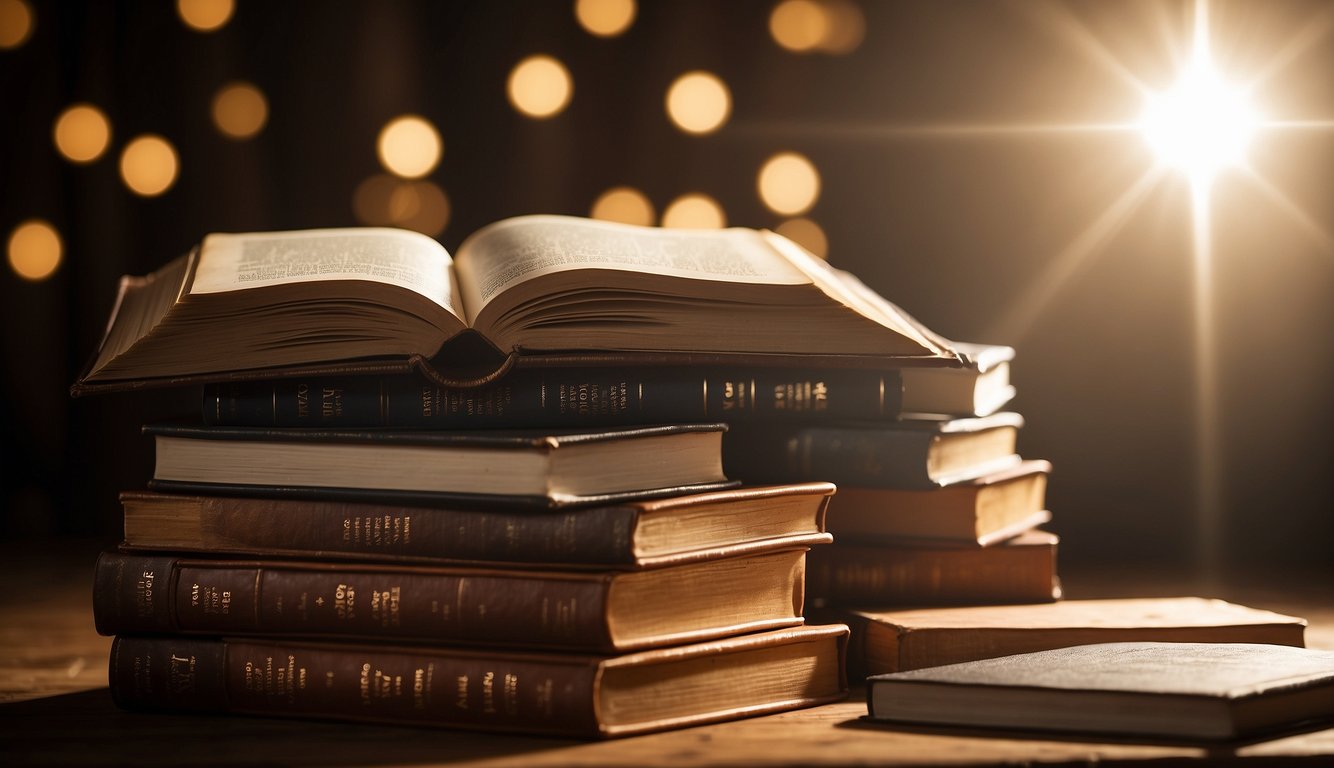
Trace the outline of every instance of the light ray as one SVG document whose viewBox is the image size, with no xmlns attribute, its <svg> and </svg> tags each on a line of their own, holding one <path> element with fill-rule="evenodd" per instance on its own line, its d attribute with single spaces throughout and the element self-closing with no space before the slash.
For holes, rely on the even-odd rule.
<svg viewBox="0 0 1334 768">
<path fill-rule="evenodd" d="M 1076 136 L 1092 134 L 1127 133 L 1140 131 L 1139 123 L 1130 121 L 1050 123 L 1038 122 L 980 124 L 963 122 L 942 122 L 890 124 L 881 123 L 833 125 L 787 121 L 779 125 L 751 123 L 740 123 L 733 126 L 730 137 L 748 140 L 757 137 L 794 139 L 811 138 L 850 140 L 915 139 L 1042 138 L 1063 135 Z"/>
<path fill-rule="evenodd" d="M 1259 122 L 1259 127 L 1263 129 L 1286 130 L 1334 130 L 1334 120 L 1311 120 L 1267 120 Z"/>
<path fill-rule="evenodd" d="M 1196 494 L 1195 515 L 1195 564 L 1204 589 L 1215 586 L 1219 578 L 1224 545 L 1223 538 L 1222 454 L 1218 364 L 1213 303 L 1213 266 L 1210 209 L 1210 178 L 1192 179 L 1192 223 L 1194 262 L 1194 337 Z"/>
<path fill-rule="evenodd" d="M 1032 21 L 1057 33 L 1057 38 L 1070 44 L 1130 88 L 1143 93 L 1147 90 L 1145 84 L 1127 67 L 1083 24 L 1075 18 L 1069 10 L 1050 4 L 1039 5 L 1028 3 L 1015 3 L 1012 7 L 1020 11 Z"/>
<path fill-rule="evenodd" d="M 1300 32 L 1287 43 L 1262 69 L 1247 80 L 1247 88 L 1252 89 L 1262 85 L 1318 42 L 1334 28 L 1334 9 L 1327 9 L 1317 15 L 1316 19 L 1302 23 Z"/>
<path fill-rule="evenodd" d="M 1015 298 L 1010 307 L 988 333 L 988 337 L 1010 339 L 1016 344 L 1026 336 L 1045 312 L 1048 305 L 1067 283 L 1086 266 L 1090 258 L 1120 230 L 1153 186 L 1159 182 L 1166 172 L 1160 166 L 1148 169 L 1129 189 L 1123 193 L 1096 219 L 1064 247 L 1047 265 L 1026 291 Z"/>
<path fill-rule="evenodd" d="M 1248 177 L 1272 203 L 1290 217 L 1325 255 L 1334 258 L 1334 237 L 1319 225 L 1314 218 L 1301 208 L 1263 176 L 1251 169 L 1244 169 Z"/>
</svg>

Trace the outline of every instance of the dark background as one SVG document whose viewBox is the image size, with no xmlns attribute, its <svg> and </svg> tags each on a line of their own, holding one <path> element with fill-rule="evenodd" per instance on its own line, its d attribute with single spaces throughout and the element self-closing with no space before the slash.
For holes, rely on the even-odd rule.
<svg viewBox="0 0 1334 768">
<path fill-rule="evenodd" d="M 1334 568 L 1334 404 L 1334 8 L 1316 0 L 1210 3 L 1215 58 L 1237 80 L 1265 73 L 1253 96 L 1271 118 L 1326 124 L 1261 132 L 1249 156 L 1254 175 L 1228 171 L 1213 186 L 1212 304 L 1217 355 L 1212 374 L 1197 370 L 1195 273 L 1187 182 L 1171 174 L 1123 202 L 1155 160 L 1134 130 L 1015 130 L 1021 126 L 1125 123 L 1138 117 L 1145 87 L 1167 88 L 1190 38 L 1193 2 L 861 2 L 866 38 L 852 53 L 799 55 L 780 49 L 767 31 L 772 2 L 641 2 L 633 27 L 616 39 L 593 38 L 577 24 L 569 2 L 241 2 L 228 25 L 208 35 L 185 28 L 171 3 L 32 2 L 38 26 L 25 46 L 0 52 L 0 233 L 34 216 L 51 222 L 64 238 L 64 263 L 48 281 L 30 284 L 5 267 L 0 277 L 2 530 L 7 538 L 117 537 L 117 490 L 140 487 L 151 473 L 151 445 L 137 433 L 140 422 L 189 400 L 189 392 L 69 399 L 67 389 L 99 340 L 120 274 L 150 272 L 210 232 L 355 225 L 352 192 L 376 172 L 375 135 L 392 117 L 413 112 L 431 119 L 445 140 L 444 158 L 429 178 L 448 193 L 453 215 L 439 239 L 450 249 L 485 222 L 528 212 L 582 214 L 602 190 L 625 183 L 645 191 L 659 212 L 682 192 L 706 191 L 725 207 L 729 224 L 772 228 L 784 220 L 765 209 L 755 192 L 756 171 L 776 151 L 803 152 L 821 172 L 823 192 L 809 216 L 829 235 L 829 257 L 948 337 L 1014 345 L 1023 454 L 1056 464 L 1049 499 L 1066 560 L 1207 565 L 1199 542 L 1219 541 L 1213 562 L 1232 576 L 1299 565 Z M 663 112 L 664 91 L 676 76 L 696 68 L 717 73 L 733 91 L 733 116 L 718 133 L 694 137 L 674 129 Z M 573 102 L 549 121 L 524 118 L 507 103 L 504 83 L 514 63 L 535 52 L 563 60 L 574 80 Z M 119 179 L 115 159 L 130 136 L 159 132 L 175 144 L 182 168 L 174 188 L 156 199 L 132 196 Z M 50 140 L 55 116 L 80 100 L 99 105 L 114 126 L 111 150 L 88 166 L 63 161 Z M 239 142 L 222 138 L 208 117 L 214 91 L 237 78 L 255 83 L 269 99 L 269 121 L 257 138 Z M 1218 387 L 1211 450 L 1199 451 L 1201 374 Z M 1200 476 L 1216 478 L 1217 502 L 1201 512 Z"/>
</svg>

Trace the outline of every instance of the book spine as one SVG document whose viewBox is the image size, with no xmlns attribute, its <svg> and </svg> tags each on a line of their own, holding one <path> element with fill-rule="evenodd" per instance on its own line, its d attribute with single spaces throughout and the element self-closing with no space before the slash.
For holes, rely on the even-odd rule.
<svg viewBox="0 0 1334 768">
<path fill-rule="evenodd" d="M 312 564 L 275 565 L 263 563 L 221 562 L 107 553 L 99 559 L 94 596 L 95 625 L 102 634 L 173 632 L 221 635 L 246 634 L 270 636 L 347 637 L 475 644 L 488 642 L 567 649 L 604 650 L 613 647 L 606 618 L 607 579 L 550 578 L 538 573 L 415 572 L 409 569 L 381 569 Z"/>
<path fill-rule="evenodd" d="M 724 470 L 727 476 L 748 483 L 826 481 L 848 486 L 917 489 L 937 488 L 928 471 L 928 456 L 934 435 L 921 431 L 857 428 L 807 427 L 794 430 L 734 429 L 724 435 Z"/>
<path fill-rule="evenodd" d="M 318 644 L 166 637 L 117 637 L 112 646 L 109 675 L 111 693 L 118 707 L 136 710 L 225 712 L 412 724 L 585 737 L 599 732 L 593 708 L 594 664 L 574 656 L 569 663 L 455 653 L 445 650 L 374 647 L 322 646 Z"/>
<path fill-rule="evenodd" d="M 634 563 L 632 548 L 637 509 L 629 506 L 609 506 L 557 512 L 534 512 L 458 510 L 331 501 L 217 497 L 189 497 L 198 504 L 197 549 L 256 554 L 316 553 L 322 557 L 528 563 L 622 566 Z M 126 500 L 127 541 L 135 545 L 129 529 L 138 525 L 138 502 Z M 151 508 L 144 507 L 144 515 L 151 519 Z"/>
<path fill-rule="evenodd" d="M 908 605 L 962 605 L 994 603 L 1039 603 L 1053 601 L 1059 593 L 1055 570 L 1055 546 L 1008 547 L 1004 545 L 984 549 L 962 548 L 953 550 L 900 548 L 842 547 L 836 544 L 829 547 L 817 548 L 808 554 L 807 589 L 811 597 L 837 604 L 876 607 Z"/>
<path fill-rule="evenodd" d="M 899 414 L 903 394 L 898 371 L 839 370 L 803 371 L 784 369 L 575 369 L 518 371 L 497 384 L 471 389 L 448 389 L 415 377 L 325 377 L 213 384 L 203 388 L 202 418 L 206 424 L 217 426 L 467 428 L 605 426 L 696 421 L 746 421 L 834 419 L 895 419 Z"/>
</svg>

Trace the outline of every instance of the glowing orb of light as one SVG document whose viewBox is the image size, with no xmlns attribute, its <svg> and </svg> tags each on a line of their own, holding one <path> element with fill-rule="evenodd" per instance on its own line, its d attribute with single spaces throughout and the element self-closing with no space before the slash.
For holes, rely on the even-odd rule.
<svg viewBox="0 0 1334 768">
<path fill-rule="evenodd" d="M 1207 60 L 1196 61 L 1168 92 L 1149 95 L 1139 125 L 1148 143 L 1162 161 L 1185 172 L 1195 181 L 1206 181 L 1223 168 L 1244 163 L 1247 148 L 1258 124 L 1257 115 L 1244 91 L 1225 82 Z"/>
</svg>

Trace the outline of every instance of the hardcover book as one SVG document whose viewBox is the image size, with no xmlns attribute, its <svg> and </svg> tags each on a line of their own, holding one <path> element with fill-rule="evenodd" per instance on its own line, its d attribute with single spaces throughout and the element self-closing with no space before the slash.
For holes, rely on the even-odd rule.
<svg viewBox="0 0 1334 768">
<path fill-rule="evenodd" d="M 960 367 L 938 368 L 915 367 L 902 370 L 904 390 L 903 411 L 909 413 L 966 416 L 986 416 L 998 411 L 1015 397 L 1015 389 L 1010 380 L 1010 366 L 1016 351 L 1009 346 L 954 342 L 952 346 L 965 364 Z"/>
<path fill-rule="evenodd" d="M 1120 734 L 1214 740 L 1238 739 L 1304 723 L 1334 719 L 1334 652 L 1268 644 L 1127 642 L 1083 645 L 877 676 L 867 681 L 869 719 L 881 721 L 1099 734 Z"/>
<path fill-rule="evenodd" d="M 914 542 L 927 546 L 988 546 L 1013 537 L 1050 520 L 1050 513 L 1046 510 L 1045 495 L 1051 464 L 1041 460 L 1028 460 L 975 478 L 933 489 L 921 490 L 895 488 L 841 487 L 830 505 L 829 530 L 841 541 L 883 542 L 903 544 Z"/>
<path fill-rule="evenodd" d="M 798 627 L 615 656 L 494 651 L 383 645 L 348 645 L 292 640 L 203 639 L 188 637 L 117 637 L 112 647 L 109 676 L 112 696 L 121 708 L 166 711 L 201 711 L 423 725 L 592 738 L 603 738 L 703 724 L 811 706 L 841 699 L 848 692 L 843 663 L 848 627 L 837 625 Z"/>
<path fill-rule="evenodd" d="M 868 671 L 874 675 L 1078 645 L 1109 642 L 1139 642 L 1259 643 L 1304 646 L 1305 620 L 1213 599 L 1181 597 L 1167 598 L 1072 600 L 1043 604 L 929 608 L 888 611 L 859 611 L 855 613 Z"/>
<path fill-rule="evenodd" d="M 93 612 L 100 634 L 166 633 L 344 638 L 437 644 L 495 644 L 518 647 L 599 652 L 624 652 L 801 624 L 805 549 L 790 548 L 635 572 L 520 571 L 477 568 L 375 565 L 312 561 L 215 560 L 107 552 L 98 559 Z"/>
<path fill-rule="evenodd" d="M 865 608 L 922 605 L 971 605 L 995 603 L 1038 603 L 1059 599 L 1061 592 L 1056 570 L 1057 536 L 1043 531 L 1032 531 L 990 547 L 922 546 L 890 544 L 866 545 L 839 543 L 813 550 L 807 557 L 807 590 L 809 598 L 830 604 Z"/>
<path fill-rule="evenodd" d="M 904 359 L 958 363 L 950 345 L 882 299 L 875 301 L 845 283 L 840 274 L 790 241 L 772 233 L 741 229 L 702 231 L 659 229 L 556 216 L 528 216 L 496 222 L 467 238 L 454 260 L 435 240 L 413 232 L 375 228 L 208 235 L 197 249 L 144 278 L 124 277 L 105 338 L 73 392 L 237 378 L 272 378 L 275 374 L 384 372 L 415 367 L 444 382 L 475 382 L 501 373 L 518 358 L 555 353 L 560 363 L 600 354 L 613 361 L 696 354 L 721 360 L 727 356 L 848 356 L 878 363 Z"/>
<path fill-rule="evenodd" d="M 1002 412 L 987 417 L 947 419 L 914 419 L 882 424 L 808 425 L 775 428 L 747 425 L 736 427 L 724 442 L 724 462 L 729 476 L 756 483 L 822 480 L 849 487 L 932 489 L 981 476 L 1020 463 L 1020 457 L 1015 452 L 1022 417 L 1018 413 Z"/>
<path fill-rule="evenodd" d="M 825 531 L 825 507 L 835 487 L 825 482 L 741 488 L 538 513 L 524 508 L 441 508 L 321 499 L 272 498 L 127 492 L 120 495 L 124 513 L 124 546 L 130 550 L 419 563 L 490 563 L 516 567 L 554 566 L 641 569 L 742 554 L 781 543 L 795 547 L 827 543 L 833 538 Z"/>
<path fill-rule="evenodd" d="M 846 419 L 893 420 L 899 416 L 902 384 L 899 370 L 636 366 L 619 368 L 536 369 L 513 371 L 490 384 L 467 388 L 446 388 L 421 376 L 309 376 L 261 381 L 224 382 L 203 387 L 202 419 L 207 425 L 348 428 L 416 428 L 427 429 L 577 427 L 713 421 L 801 421 Z"/>
<path fill-rule="evenodd" d="M 164 424 L 144 427 L 156 441 L 156 463 L 152 489 L 167 491 L 321 497 L 346 496 L 387 500 L 524 504 L 554 507 L 646 496 L 668 496 L 725 486 L 720 456 L 721 423 L 557 432 L 517 431 L 451 432 L 304 429 L 214 428 Z"/>
</svg>

